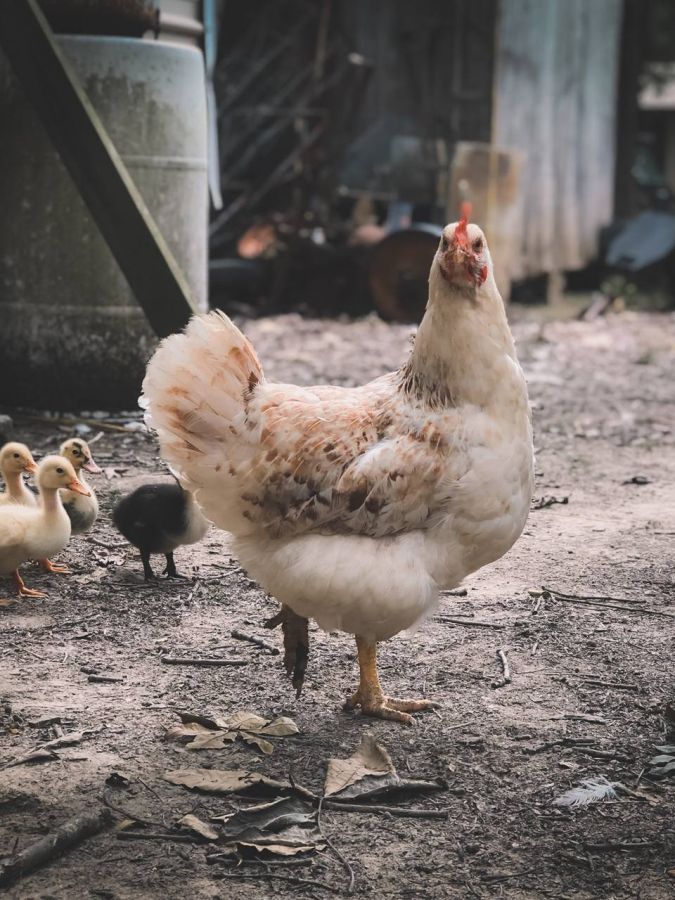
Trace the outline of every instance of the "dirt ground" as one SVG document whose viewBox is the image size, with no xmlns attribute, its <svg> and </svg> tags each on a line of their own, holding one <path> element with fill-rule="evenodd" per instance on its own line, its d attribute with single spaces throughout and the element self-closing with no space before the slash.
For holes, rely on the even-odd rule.
<svg viewBox="0 0 675 900">
<path fill-rule="evenodd" d="M 294 781 L 320 794 L 328 758 L 350 756 L 367 729 L 388 749 L 401 775 L 445 778 L 449 790 L 398 801 L 398 806 L 449 811 L 446 820 L 324 810 L 322 826 L 355 872 L 355 895 L 378 898 L 667 898 L 675 892 L 675 779 L 655 781 L 642 772 L 664 737 L 664 704 L 675 699 L 675 387 L 675 316 L 625 313 L 590 323 L 548 321 L 514 310 L 519 353 L 530 383 L 537 453 L 537 496 L 568 500 L 532 511 L 523 537 L 504 559 L 466 580 L 467 596 L 445 598 L 437 616 L 411 635 L 400 635 L 381 648 L 381 679 L 394 696 L 427 696 L 439 701 L 438 713 L 419 714 L 413 729 L 344 712 L 340 705 L 356 679 L 353 638 L 313 631 L 308 679 L 297 702 L 278 657 L 230 636 L 235 627 L 278 644 L 281 636 L 261 627 L 278 606 L 231 563 L 225 534 L 211 529 L 202 545 L 177 551 L 176 563 L 189 580 L 144 584 L 136 552 L 123 547 L 108 518 L 116 497 L 146 480 L 165 478 L 153 438 L 141 432 L 105 433 L 92 447 L 107 476 L 92 477 L 102 508 L 92 536 L 75 538 L 62 556 L 74 574 L 49 577 L 26 565 L 27 584 L 49 590 L 46 600 L 27 599 L 0 611 L 0 755 L 8 763 L 63 732 L 85 731 L 81 743 L 57 750 L 57 758 L 0 769 L 0 857 L 24 848 L 70 817 L 107 801 L 151 823 L 143 831 L 166 834 L 186 812 L 206 818 L 249 805 L 246 799 L 193 793 L 163 780 L 164 771 L 186 767 L 245 768 Z M 293 866 L 253 861 L 207 863 L 208 844 L 163 839 L 120 839 L 109 829 L 6 890 L 10 898 L 251 898 L 346 895 L 347 868 L 329 849 Z M 303 382 L 357 383 L 397 366 L 405 355 L 410 329 L 370 319 L 358 322 L 314 321 L 288 316 L 246 323 L 270 378 Z M 270 757 L 240 742 L 195 754 L 163 737 L 179 711 L 206 714 L 240 711 L 292 716 L 301 733 L 278 740 Z M 567 789 L 599 775 L 621 784 L 617 797 L 576 810 L 552 805 Z M 53 449 L 73 428 L 17 421 L 17 430 L 39 456 Z M 164 656 L 243 656 L 249 664 L 234 669 L 163 665 Z M 532 596 L 542 585 L 567 594 L 619 598 L 585 603 Z M 499 648 L 507 650 L 512 683 L 493 688 L 501 672 Z M 123 678 L 111 683 L 89 682 L 91 672 Z M 464 616 L 461 625 L 441 620 L 442 615 Z"/>
</svg>

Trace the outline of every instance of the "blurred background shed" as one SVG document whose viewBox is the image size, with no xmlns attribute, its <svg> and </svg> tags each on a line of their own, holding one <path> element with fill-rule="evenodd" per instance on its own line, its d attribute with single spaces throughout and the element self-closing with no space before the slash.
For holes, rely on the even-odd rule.
<svg viewBox="0 0 675 900">
<path fill-rule="evenodd" d="M 5 401 L 83 405 L 95 397 L 106 405 L 133 404 L 153 337 L 179 327 L 192 309 L 216 306 L 249 316 L 294 309 L 320 315 L 363 314 L 375 309 L 386 318 L 415 321 L 423 311 L 428 270 L 443 224 L 456 219 L 461 201 L 468 200 L 488 235 L 503 295 L 554 300 L 563 285 L 604 290 L 610 303 L 642 279 L 671 297 L 675 240 L 675 103 L 672 99 L 675 15 L 668 0 L 373 0 L 40 0 L 71 78 L 72 100 L 80 83 L 82 123 L 96 118 L 103 169 L 92 163 L 69 116 L 56 115 L 58 94 L 41 69 L 42 60 L 4 44 L 12 65 L 0 60 L 0 168 L 5 214 L 0 231 L 0 296 L 9 348 L 0 365 Z M 55 389 L 53 370 L 61 372 L 63 389 Z"/>
</svg>

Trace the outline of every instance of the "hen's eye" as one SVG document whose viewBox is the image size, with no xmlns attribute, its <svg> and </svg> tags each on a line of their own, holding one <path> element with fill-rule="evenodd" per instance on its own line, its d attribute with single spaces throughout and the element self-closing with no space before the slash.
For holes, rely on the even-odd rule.
<svg viewBox="0 0 675 900">
<path fill-rule="evenodd" d="M 477 238 L 473 243 L 472 247 L 475 252 L 481 252 L 483 248 L 483 242 L 481 238 Z"/>
<path fill-rule="evenodd" d="M 447 250 L 448 246 L 448 241 L 447 237 L 443 236 L 441 243 L 441 248 L 443 251 Z"/>
</svg>

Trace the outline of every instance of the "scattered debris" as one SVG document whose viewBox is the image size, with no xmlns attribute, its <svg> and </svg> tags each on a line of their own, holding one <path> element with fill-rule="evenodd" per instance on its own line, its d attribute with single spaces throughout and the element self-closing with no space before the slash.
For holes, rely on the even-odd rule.
<svg viewBox="0 0 675 900">
<path fill-rule="evenodd" d="M 265 737 L 281 737 L 298 734 L 299 730 L 295 722 L 288 717 L 279 717 L 271 721 L 250 712 L 239 712 L 224 718 L 215 717 L 211 719 L 207 717 L 185 713 L 180 714 L 182 724 L 170 726 L 166 733 L 167 739 L 185 743 L 188 750 L 221 749 L 228 743 L 235 741 L 238 736 L 249 744 L 257 746 L 264 754 L 273 753 L 274 745 Z"/>
<path fill-rule="evenodd" d="M 570 790 L 553 800 L 553 805 L 573 808 L 582 807 L 608 799 L 617 799 L 616 789 L 618 782 L 610 782 L 605 776 L 600 776 L 596 779 L 590 779 L 582 781 L 581 785 Z"/>
<path fill-rule="evenodd" d="M 235 629 L 230 632 L 232 637 L 238 640 L 249 642 L 262 649 L 268 651 L 270 655 L 279 655 L 280 650 L 276 647 L 267 642 L 262 639 L 236 629 Z"/>
<path fill-rule="evenodd" d="M 594 598 L 569 595 L 562 593 L 546 587 L 542 587 L 542 595 L 545 600 L 549 599 L 581 605 L 593 606 L 606 609 L 616 609 L 627 612 L 666 618 L 675 619 L 675 614 L 665 612 L 651 609 L 638 605 L 643 601 L 624 600 L 620 603 L 635 603 L 635 606 L 622 605 L 618 603 L 608 602 L 604 600 L 612 598 Z"/>
<path fill-rule="evenodd" d="M 99 674 L 93 673 L 88 675 L 88 682 L 93 683 L 121 683 L 125 680 L 123 676 L 118 676 Z"/>
<path fill-rule="evenodd" d="M 111 812 L 106 807 L 78 816 L 65 822 L 58 828 L 17 854 L 0 860 L 0 885 L 6 885 L 20 877 L 32 872 L 71 849 L 85 839 L 95 835 L 105 828 L 112 825 L 113 819 Z"/>
<path fill-rule="evenodd" d="M 568 505 L 570 496 L 566 495 L 559 498 L 553 495 L 545 495 L 539 498 L 534 499 L 531 506 L 531 510 L 538 510 L 550 507 L 554 505 Z"/>
<path fill-rule="evenodd" d="M 646 485 L 651 483 L 651 480 L 645 476 L 641 475 L 636 475 L 629 479 L 622 482 L 623 485 L 628 485 L 632 484 L 637 485 Z"/>
<path fill-rule="evenodd" d="M 206 667 L 229 666 L 243 666 L 248 665 L 249 660 L 238 658 L 201 658 L 179 657 L 161 656 L 161 663 L 169 665 L 180 665 Z"/>
<path fill-rule="evenodd" d="M 494 681 L 492 683 L 492 687 L 495 689 L 505 686 L 507 684 L 511 683 L 512 679 L 508 659 L 506 655 L 506 651 L 503 649 L 498 649 L 497 654 L 502 666 L 502 676 Z"/>
<path fill-rule="evenodd" d="M 650 777 L 659 779 L 669 776 L 675 776 L 675 745 L 666 744 L 666 745 L 655 746 L 659 753 L 648 761 L 648 771 L 647 773 Z"/>
</svg>

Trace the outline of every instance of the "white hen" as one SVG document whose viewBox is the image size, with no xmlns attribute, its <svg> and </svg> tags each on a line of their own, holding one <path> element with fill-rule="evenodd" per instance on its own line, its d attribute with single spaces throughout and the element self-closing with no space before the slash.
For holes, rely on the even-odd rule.
<svg viewBox="0 0 675 900">
<path fill-rule="evenodd" d="M 149 363 L 143 389 L 149 422 L 158 432 L 163 457 L 177 470 L 210 521 L 234 534 L 234 550 L 248 573 L 298 617 L 312 617 L 325 630 L 341 630 L 357 636 L 361 683 L 348 704 L 378 717 L 410 722 L 409 712 L 430 706 L 429 701 L 388 699 L 380 687 L 376 666 L 376 644 L 414 625 L 435 608 L 440 590 L 456 587 L 466 575 L 502 556 L 520 536 L 527 517 L 533 486 L 533 450 L 527 391 L 493 273 L 490 255 L 481 229 L 463 219 L 446 227 L 431 268 L 428 306 L 408 360 L 401 369 L 358 388 L 322 386 L 306 388 L 267 382 L 252 345 L 226 316 L 216 313 L 192 319 L 185 333 L 165 339 Z M 296 679 L 301 685 L 306 653 L 306 633 L 287 633 Z"/>
</svg>

